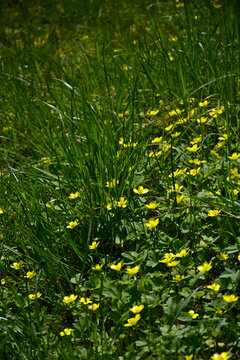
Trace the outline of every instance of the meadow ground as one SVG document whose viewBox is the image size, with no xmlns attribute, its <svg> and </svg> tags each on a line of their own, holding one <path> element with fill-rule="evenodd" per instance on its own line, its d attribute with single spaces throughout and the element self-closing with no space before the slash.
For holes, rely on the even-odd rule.
<svg viewBox="0 0 240 360">
<path fill-rule="evenodd" d="M 1 2 L 0 82 L 0 307 L 0 359 L 17 360 L 101 360 L 164 359 L 175 360 L 240 359 L 240 320 L 239 291 L 240 269 L 240 133 L 239 129 L 240 71 L 240 2 L 221 0 L 158 1 L 60 0 L 12 1 Z"/>
</svg>

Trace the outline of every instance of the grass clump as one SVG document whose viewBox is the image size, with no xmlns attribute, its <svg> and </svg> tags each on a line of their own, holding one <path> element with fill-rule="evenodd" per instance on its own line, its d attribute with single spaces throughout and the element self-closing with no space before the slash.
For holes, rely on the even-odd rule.
<svg viewBox="0 0 240 360">
<path fill-rule="evenodd" d="M 114 5 L 109 1 L 36 1 L 31 8 L 27 2 L 7 2 L 2 6 L 0 132 L 0 229 L 1 247 L 0 354 L 3 359 L 163 359 L 239 359 L 239 289 L 240 269 L 239 197 L 240 191 L 239 112 L 240 79 L 239 72 L 239 6 L 238 1 L 174 1 L 161 3 L 124 1 Z"/>
</svg>

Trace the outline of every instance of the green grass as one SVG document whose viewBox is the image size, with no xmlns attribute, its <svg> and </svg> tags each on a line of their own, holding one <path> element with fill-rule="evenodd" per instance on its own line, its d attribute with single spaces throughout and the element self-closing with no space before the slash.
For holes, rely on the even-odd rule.
<svg viewBox="0 0 240 360">
<path fill-rule="evenodd" d="M 239 359 L 239 314 L 240 250 L 239 212 L 240 208 L 240 150 L 239 113 L 240 106 L 239 31 L 239 1 L 169 1 L 165 2 L 137 1 L 41 1 L 29 2 L 12 0 L 1 5 L 0 80 L 0 221 L 1 254 L 0 269 L 0 359 L 44 360 L 95 359 L 157 359 Z"/>
</svg>

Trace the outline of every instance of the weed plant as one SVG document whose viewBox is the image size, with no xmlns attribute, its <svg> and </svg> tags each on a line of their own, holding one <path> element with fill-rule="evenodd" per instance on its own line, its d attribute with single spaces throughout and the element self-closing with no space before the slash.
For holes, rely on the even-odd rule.
<svg viewBox="0 0 240 360">
<path fill-rule="evenodd" d="M 239 121 L 240 79 L 239 64 L 240 5 L 237 0 L 162 1 L 56 0 L 16 1 L 11 0 L 1 3 L 0 138 L 0 281 L 0 358 L 13 360 L 126 359 L 183 359 L 187 360 L 216 359 L 239 359 L 240 337 L 239 285 L 240 275 L 240 142 Z"/>
</svg>

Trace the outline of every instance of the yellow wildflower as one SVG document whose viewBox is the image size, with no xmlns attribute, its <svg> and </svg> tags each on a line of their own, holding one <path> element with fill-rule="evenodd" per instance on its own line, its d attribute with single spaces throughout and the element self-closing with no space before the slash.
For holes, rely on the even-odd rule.
<svg viewBox="0 0 240 360">
<path fill-rule="evenodd" d="M 122 267 L 123 264 L 120 262 L 118 264 L 114 265 L 114 264 L 110 266 L 110 268 L 116 271 L 120 271 Z"/>
<path fill-rule="evenodd" d="M 180 252 L 175 255 L 175 257 L 180 257 L 181 258 L 187 256 L 190 250 L 182 249 Z"/>
<path fill-rule="evenodd" d="M 149 209 L 153 210 L 157 208 L 160 204 L 161 203 L 156 203 L 152 202 L 150 203 L 145 205 L 145 207 L 147 207 Z"/>
<path fill-rule="evenodd" d="M 240 153 L 237 153 L 235 152 L 230 156 L 227 157 L 231 160 L 236 160 L 240 157 Z"/>
<path fill-rule="evenodd" d="M 185 171 L 186 173 L 187 168 L 183 169 L 177 169 L 177 170 L 173 172 L 173 177 L 176 178 L 176 177 L 184 175 Z M 168 176 L 171 178 L 172 177 L 172 173 Z"/>
<path fill-rule="evenodd" d="M 234 294 L 230 295 L 223 295 L 223 300 L 229 303 L 237 301 L 239 298 L 239 297 L 234 295 Z"/>
<path fill-rule="evenodd" d="M 155 227 L 159 224 L 159 220 L 157 217 L 156 219 L 153 218 L 149 219 L 149 221 L 143 224 L 146 226 L 150 229 L 154 228 Z"/>
<path fill-rule="evenodd" d="M 176 138 L 181 135 L 181 132 L 176 132 L 171 135 L 173 138 Z"/>
<path fill-rule="evenodd" d="M 176 110 L 173 110 L 168 113 L 168 114 L 170 117 L 181 114 L 181 113 L 185 111 L 183 110 L 181 110 L 177 108 Z"/>
<path fill-rule="evenodd" d="M 189 315 L 193 318 L 191 319 L 195 319 L 200 315 L 196 313 L 195 314 L 194 310 L 190 310 L 188 311 Z"/>
<path fill-rule="evenodd" d="M 91 310 L 95 311 L 96 310 L 99 308 L 100 304 L 99 303 L 97 304 L 98 303 L 94 303 L 90 305 L 88 305 L 88 309 Z"/>
<path fill-rule="evenodd" d="M 78 192 L 72 193 L 70 193 L 69 198 L 71 199 L 75 199 L 79 197 L 80 193 L 81 192 L 76 191 Z"/>
<path fill-rule="evenodd" d="M 184 279 L 184 275 L 180 275 L 178 274 L 175 276 L 173 276 L 173 280 L 176 281 L 180 281 Z"/>
<path fill-rule="evenodd" d="M 159 260 L 159 262 L 167 263 L 171 262 L 171 259 L 172 261 L 175 257 L 176 256 L 172 253 L 165 253 L 164 258 L 163 260 Z"/>
<path fill-rule="evenodd" d="M 153 110 L 149 112 L 145 115 L 150 116 L 156 116 L 159 112 L 159 110 Z"/>
<path fill-rule="evenodd" d="M 197 144 L 201 142 L 202 140 L 202 135 L 201 135 L 198 137 L 193 139 L 190 143 L 193 144 Z"/>
<path fill-rule="evenodd" d="M 79 225 L 79 220 L 77 220 L 69 222 L 68 226 L 67 227 L 68 229 L 72 229 Z"/>
<path fill-rule="evenodd" d="M 136 314 L 137 313 L 139 313 L 143 310 L 144 306 L 145 305 L 140 305 L 138 306 L 137 305 L 133 306 L 131 309 L 130 307 L 130 311 Z"/>
<path fill-rule="evenodd" d="M 0 209 L 0 214 L 1 216 L 4 212 L 4 211 L 1 207 Z"/>
<path fill-rule="evenodd" d="M 120 207 L 125 208 L 127 205 L 127 201 L 124 197 L 120 197 L 119 201 L 117 202 L 117 206 Z"/>
<path fill-rule="evenodd" d="M 208 120 L 208 118 L 203 116 L 201 117 L 199 118 L 201 119 L 197 119 L 197 122 L 201 124 L 203 124 L 207 122 Z"/>
<path fill-rule="evenodd" d="M 93 303 L 91 302 L 93 301 L 89 298 L 85 298 L 83 297 L 79 299 L 79 302 L 83 303 L 84 305 L 89 304 Z"/>
<path fill-rule="evenodd" d="M 211 356 L 211 359 L 216 360 L 226 360 L 230 358 L 230 355 L 229 357 L 227 352 L 223 352 L 220 354 L 216 353 Z"/>
<path fill-rule="evenodd" d="M 131 275 L 135 275 L 139 272 L 140 268 L 140 265 L 138 265 L 132 268 L 128 269 L 127 268 L 125 272 Z"/>
<path fill-rule="evenodd" d="M 113 188 L 118 184 L 119 184 L 119 180 L 113 179 L 113 180 L 109 182 L 110 181 L 107 181 L 106 186 L 106 187 Z"/>
<path fill-rule="evenodd" d="M 226 141 L 228 139 L 228 135 L 226 134 L 222 134 L 222 136 L 218 137 L 218 140 L 221 141 Z"/>
<path fill-rule="evenodd" d="M 215 283 L 212 284 L 207 286 L 207 288 L 212 289 L 210 290 L 218 291 L 220 289 L 220 285 Z"/>
<path fill-rule="evenodd" d="M 93 241 L 91 245 L 89 245 L 89 249 L 93 250 L 97 248 L 98 247 L 100 242 Z"/>
<path fill-rule="evenodd" d="M 172 129 L 173 125 L 174 124 L 170 124 L 169 126 L 165 128 L 165 131 L 170 131 Z"/>
<path fill-rule="evenodd" d="M 220 260 L 225 260 L 229 258 L 228 254 L 225 254 L 221 252 L 220 254 L 216 255 L 216 257 Z"/>
<path fill-rule="evenodd" d="M 190 355 L 186 355 L 184 356 L 185 360 L 192 360 L 193 359 L 193 355 L 192 354 Z"/>
<path fill-rule="evenodd" d="M 94 266 L 92 266 L 92 269 L 98 271 L 100 271 L 102 269 L 103 265 L 104 264 L 101 265 L 97 264 Z"/>
<path fill-rule="evenodd" d="M 192 160 L 189 160 L 189 163 L 192 163 L 196 165 L 199 165 L 203 163 L 207 163 L 206 162 L 205 160 L 200 161 L 200 160 L 196 158 Z"/>
<path fill-rule="evenodd" d="M 168 262 L 167 265 L 169 267 L 173 267 L 177 266 L 180 262 L 180 259 L 179 261 L 175 260 L 174 261 Z"/>
<path fill-rule="evenodd" d="M 38 292 L 36 293 L 38 294 L 29 294 L 28 296 L 30 300 L 34 300 L 41 297 L 42 293 Z"/>
<path fill-rule="evenodd" d="M 31 279 L 32 278 L 36 275 L 36 272 L 34 271 L 28 271 L 26 275 L 23 277 Z"/>
<path fill-rule="evenodd" d="M 213 217 L 217 216 L 221 213 L 222 209 L 217 209 L 213 210 L 209 210 L 208 215 L 209 217 Z"/>
<path fill-rule="evenodd" d="M 173 187 L 173 185 L 166 191 L 170 193 L 176 191 L 182 191 L 180 190 L 184 187 L 183 186 L 179 186 L 176 182 Z"/>
<path fill-rule="evenodd" d="M 202 102 L 199 102 L 199 106 L 201 107 L 205 107 L 210 103 L 206 100 Z"/>
<path fill-rule="evenodd" d="M 19 262 L 15 262 L 11 265 L 10 266 L 10 267 L 16 269 L 14 270 L 19 270 L 20 268 L 25 266 L 25 264 L 22 260 Z"/>
<path fill-rule="evenodd" d="M 1 280 L 1 285 L 5 285 L 6 283 L 6 281 L 3 277 Z"/>
<path fill-rule="evenodd" d="M 70 328 L 65 328 L 64 330 L 60 332 L 60 335 L 63 336 L 67 335 L 67 336 L 71 335 L 72 331 L 72 329 Z"/>
<path fill-rule="evenodd" d="M 198 169 L 191 169 L 190 172 L 187 173 L 192 176 L 196 176 L 201 170 L 201 167 L 196 168 Z"/>
<path fill-rule="evenodd" d="M 140 314 L 137 314 L 134 318 L 130 318 L 128 319 L 128 323 L 124 324 L 125 327 L 128 327 L 135 326 L 140 319 L 141 315 L 140 317 Z"/>
<path fill-rule="evenodd" d="M 138 189 L 136 188 L 133 189 L 134 192 L 141 195 L 145 194 L 150 191 L 148 190 L 150 189 L 144 188 L 142 187 L 144 186 L 139 186 Z"/>
<path fill-rule="evenodd" d="M 66 296 L 63 298 L 63 302 L 64 304 L 68 304 L 74 302 L 77 298 L 78 295 L 71 294 L 70 296 Z"/>
<path fill-rule="evenodd" d="M 198 144 L 194 144 L 192 147 L 187 147 L 187 150 L 191 152 L 196 152 L 201 148 L 196 145 Z"/>
<path fill-rule="evenodd" d="M 240 253 L 238 256 L 238 261 L 240 261 Z"/>
<path fill-rule="evenodd" d="M 169 60 L 172 61 L 174 60 L 174 58 L 170 52 L 168 52 Z"/>
<path fill-rule="evenodd" d="M 162 141 L 162 137 L 157 137 L 155 138 L 150 142 L 154 143 L 158 143 Z"/>
<path fill-rule="evenodd" d="M 209 271 L 212 267 L 211 263 L 212 262 L 208 263 L 205 261 L 203 265 L 198 266 L 197 269 L 201 272 Z"/>
</svg>

